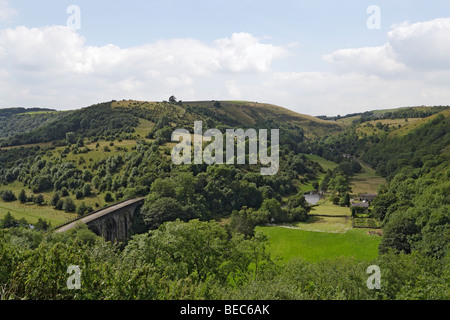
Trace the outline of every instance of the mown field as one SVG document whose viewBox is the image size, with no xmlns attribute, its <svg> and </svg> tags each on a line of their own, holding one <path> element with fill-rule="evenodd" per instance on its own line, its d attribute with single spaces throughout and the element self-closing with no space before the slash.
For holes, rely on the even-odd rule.
<svg viewBox="0 0 450 320">
<path fill-rule="evenodd" d="M 381 236 L 372 235 L 368 235 L 366 229 L 351 229 L 344 233 L 337 233 L 309 231 L 279 226 L 276 227 L 257 227 L 256 231 L 260 231 L 269 237 L 269 251 L 273 257 L 278 257 L 281 262 L 286 262 L 292 258 L 297 257 L 303 258 L 307 261 L 313 262 L 335 257 L 353 257 L 358 260 L 368 261 L 375 258 L 378 254 L 378 246 L 381 240 Z"/>
</svg>

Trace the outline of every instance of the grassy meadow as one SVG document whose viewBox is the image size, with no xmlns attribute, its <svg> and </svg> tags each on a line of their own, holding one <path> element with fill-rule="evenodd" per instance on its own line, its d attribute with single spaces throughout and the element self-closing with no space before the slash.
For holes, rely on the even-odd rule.
<svg viewBox="0 0 450 320">
<path fill-rule="evenodd" d="M 292 258 L 296 257 L 300 257 L 308 261 L 313 262 L 329 258 L 345 256 L 346 257 L 353 257 L 358 260 L 362 260 L 367 261 L 375 258 L 378 253 L 378 246 L 382 238 L 375 235 L 368 235 L 366 229 L 351 229 L 344 233 L 337 233 L 308 231 L 286 227 L 278 226 L 276 227 L 257 227 L 257 230 L 269 237 L 269 251 L 273 257 L 278 257 L 282 262 L 286 262 Z"/>
<path fill-rule="evenodd" d="M 376 174 L 375 170 L 360 162 L 362 168 L 361 172 L 354 175 L 350 180 L 350 185 L 353 194 L 366 193 L 376 193 L 378 186 L 386 183 L 386 180 L 382 177 Z"/>
</svg>

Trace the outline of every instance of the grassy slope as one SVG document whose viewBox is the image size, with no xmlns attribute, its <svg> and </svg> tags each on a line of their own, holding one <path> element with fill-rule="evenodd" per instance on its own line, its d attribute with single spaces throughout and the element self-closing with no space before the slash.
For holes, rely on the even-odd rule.
<svg viewBox="0 0 450 320">
<path fill-rule="evenodd" d="M 440 114 L 442 114 L 446 117 L 450 117 L 450 109 L 446 110 L 430 116 L 426 118 L 420 119 L 411 123 L 409 123 L 401 128 L 394 131 L 389 134 L 390 137 L 394 137 L 396 136 L 400 137 L 405 135 L 409 133 L 411 131 L 417 128 L 421 125 L 427 122 L 436 117 Z"/>
<path fill-rule="evenodd" d="M 342 131 L 343 125 L 333 121 L 328 121 L 319 119 L 312 116 L 297 113 L 288 109 L 278 106 L 269 104 L 252 102 L 238 101 L 220 101 L 221 108 L 216 108 L 213 101 L 190 101 L 188 102 L 183 102 L 183 107 L 190 106 L 198 106 L 209 110 L 220 116 L 223 116 L 244 126 L 250 127 L 255 124 L 257 120 L 263 120 L 272 119 L 289 122 L 299 125 L 304 129 L 307 136 L 311 137 L 326 134 L 331 134 Z"/>
<path fill-rule="evenodd" d="M 360 193 L 376 193 L 378 187 L 382 184 L 386 183 L 386 180 L 382 177 L 376 174 L 374 169 L 371 168 L 366 165 L 361 163 L 362 169 L 360 173 L 354 175 L 350 180 L 350 185 L 352 189 L 352 194 L 356 195 Z"/>
<path fill-rule="evenodd" d="M 17 219 L 25 218 L 29 223 L 35 223 L 40 218 L 50 221 L 54 226 L 76 217 L 76 213 L 66 213 L 62 211 L 55 210 L 52 206 L 48 205 L 54 192 L 43 193 L 45 201 L 44 204 L 39 206 L 31 203 L 22 204 L 18 201 L 10 202 L 5 202 L 0 199 L 0 219 L 4 217 L 8 211 Z M 109 141 L 98 141 L 99 146 L 97 148 L 95 143 L 85 145 L 93 151 L 86 153 L 73 154 L 71 151 L 64 160 L 75 162 L 78 168 L 82 170 L 91 163 L 110 156 L 124 153 L 136 145 L 136 140 L 127 140 L 119 141 L 115 140 L 112 147 Z M 104 200 L 105 193 L 99 193 L 92 185 L 94 195 L 77 200 L 73 194 L 71 196 L 77 206 L 83 202 L 87 205 L 96 209 L 95 203 L 102 207 L 108 204 Z M 12 190 L 17 197 L 19 193 L 23 188 L 27 193 L 27 195 L 31 195 L 31 191 L 20 182 L 16 181 L 5 186 L 0 186 L 0 190 Z M 136 129 L 136 133 L 144 138 L 151 129 L 154 124 L 147 120 L 141 119 L 139 125 Z M 58 147 L 42 158 L 46 159 L 59 158 L 62 151 L 65 147 Z M 105 145 L 111 150 L 110 152 L 104 151 Z M 116 147 L 126 148 L 117 152 Z M 80 163 L 80 159 L 84 159 L 85 163 Z M 24 147 L 25 146 L 7 147 L 10 148 Z M 50 142 L 45 145 L 50 145 Z"/>
</svg>

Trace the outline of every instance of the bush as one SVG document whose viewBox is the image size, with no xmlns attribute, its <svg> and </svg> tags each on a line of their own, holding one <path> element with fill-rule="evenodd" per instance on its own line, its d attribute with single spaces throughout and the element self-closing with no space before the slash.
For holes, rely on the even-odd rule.
<svg viewBox="0 0 450 320">
<path fill-rule="evenodd" d="M 34 198 L 34 203 L 38 205 L 40 205 L 44 203 L 44 196 L 41 194 L 40 194 Z"/>
<path fill-rule="evenodd" d="M 63 202 L 62 209 L 63 210 L 66 212 L 75 212 L 76 210 L 76 206 L 72 198 L 67 197 L 69 198 L 65 198 L 62 202 Z"/>
<path fill-rule="evenodd" d="M 114 201 L 114 200 L 110 192 L 108 192 L 106 193 L 104 198 L 105 202 L 110 202 Z"/>
<path fill-rule="evenodd" d="M 3 201 L 9 202 L 14 201 L 17 199 L 13 191 L 9 190 L 5 190 L 1 192 L 1 196 Z"/>
<path fill-rule="evenodd" d="M 333 204 L 335 205 L 339 205 L 340 199 L 340 197 L 338 196 L 333 196 L 332 201 Z"/>
</svg>

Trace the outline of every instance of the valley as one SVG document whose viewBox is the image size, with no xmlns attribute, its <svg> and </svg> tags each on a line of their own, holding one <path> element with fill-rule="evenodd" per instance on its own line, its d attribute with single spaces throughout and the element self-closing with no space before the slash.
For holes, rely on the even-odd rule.
<svg viewBox="0 0 450 320">
<path fill-rule="evenodd" d="M 105 250 L 109 246 L 119 248 L 119 252 L 106 254 L 113 263 L 107 267 L 127 273 L 151 267 L 155 275 L 166 277 L 172 284 L 189 279 L 192 290 L 197 290 L 210 278 L 213 288 L 227 288 L 222 294 L 214 293 L 214 297 L 227 298 L 238 294 L 239 288 L 268 285 L 261 280 L 279 268 L 285 272 L 277 275 L 287 285 L 290 271 L 300 263 L 318 272 L 324 262 L 331 269 L 338 260 L 357 268 L 376 261 L 381 264 L 392 251 L 420 254 L 436 263 L 445 258 L 448 243 L 444 235 L 448 227 L 448 181 L 449 109 L 442 107 L 396 109 L 346 116 L 339 119 L 320 119 L 268 104 L 242 101 L 226 101 L 154 102 L 123 100 L 103 103 L 61 114 L 43 112 L 46 118 L 30 121 L 29 130 L 7 132 L 0 136 L 0 236 L 11 250 L 22 250 L 14 243 L 25 243 L 31 255 L 57 244 L 64 246 L 73 239 L 94 250 Z M 224 134 L 227 128 L 279 129 L 279 171 L 272 175 L 261 175 L 262 164 L 209 164 L 204 163 L 174 164 L 170 153 L 177 143 L 170 138 L 175 129 L 186 129 L 194 135 L 194 121 L 202 121 L 204 131 L 215 127 Z M 131 228 L 133 236 L 122 244 L 97 244 L 102 240 L 84 227 L 54 236 L 51 229 L 65 222 L 121 201 L 145 196 L 145 201 Z M 309 204 L 303 196 L 309 193 L 320 195 L 318 203 Z M 7 117 L 34 117 L 42 113 L 34 110 Z M 166 286 L 150 276 L 142 285 Z M 385 296 L 398 293 L 393 286 L 383 290 Z M 153 293 L 157 299 L 167 299 L 162 290 Z M 323 287 L 314 289 L 317 295 L 326 295 Z M 104 263 L 87 253 L 94 263 Z M 110 290 L 121 290 L 119 281 Z M 85 292 L 98 291 L 89 286 Z M 238 298 L 255 297 L 249 293 Z M 151 251 L 154 245 L 161 251 Z M 376 298 L 370 292 L 366 298 Z M 138 293 L 145 296 L 149 290 Z M 344 272 L 341 277 L 352 276 Z"/>
</svg>

